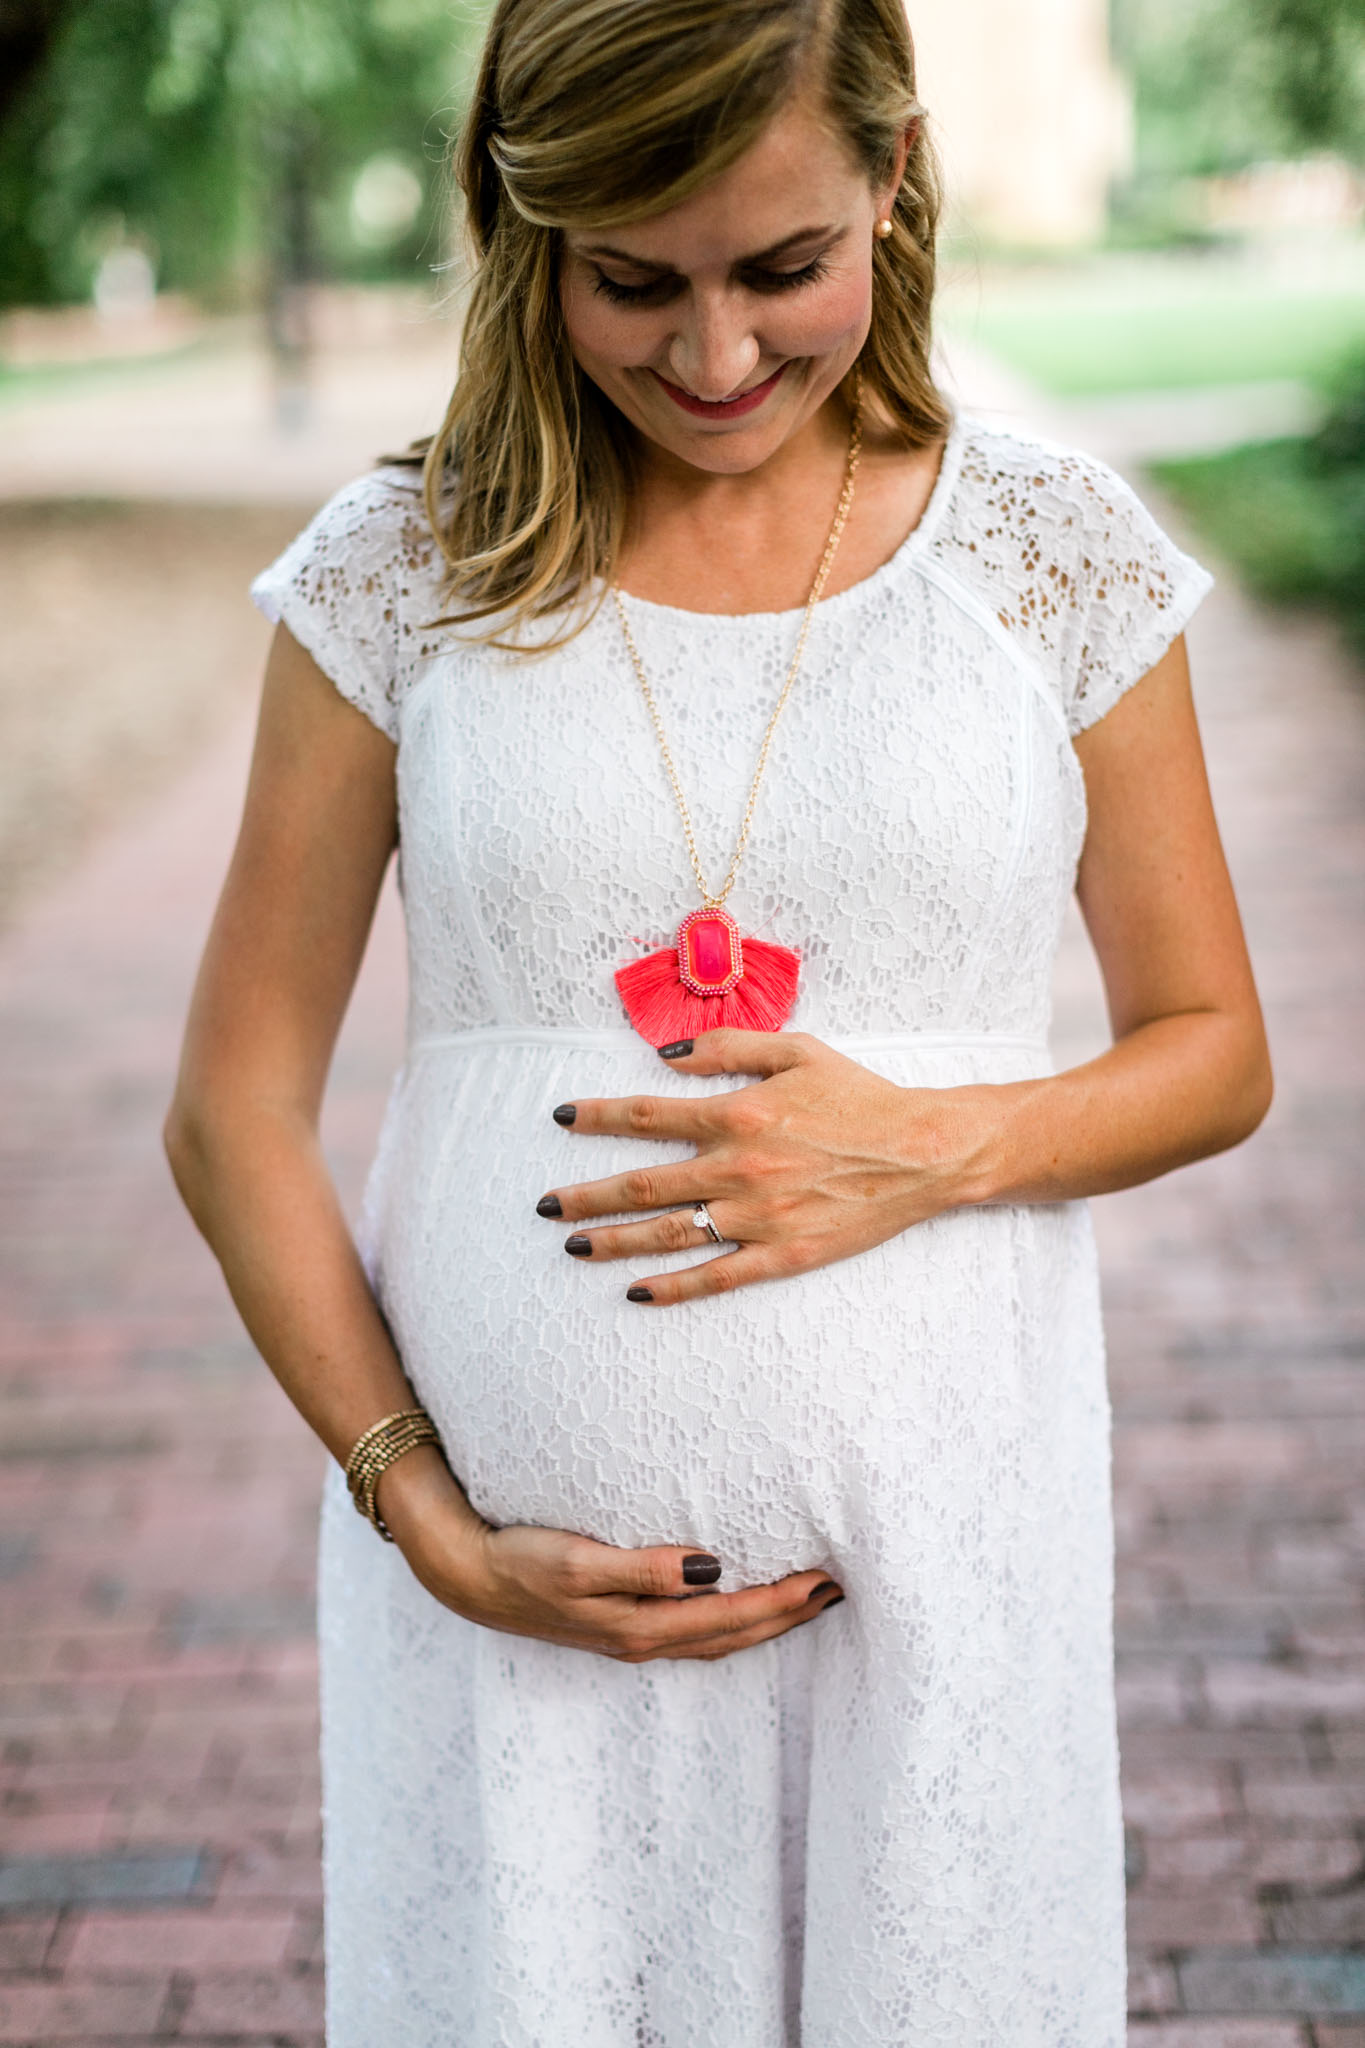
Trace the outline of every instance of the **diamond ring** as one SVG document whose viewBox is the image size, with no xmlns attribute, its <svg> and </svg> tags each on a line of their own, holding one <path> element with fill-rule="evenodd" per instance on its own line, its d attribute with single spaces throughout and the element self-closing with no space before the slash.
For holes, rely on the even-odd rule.
<svg viewBox="0 0 1365 2048">
<path fill-rule="evenodd" d="M 704 1202 L 697 1205 L 692 1211 L 692 1220 L 694 1227 L 704 1232 L 712 1243 L 719 1245 L 726 1241 L 712 1218 L 707 1206 Z"/>
</svg>

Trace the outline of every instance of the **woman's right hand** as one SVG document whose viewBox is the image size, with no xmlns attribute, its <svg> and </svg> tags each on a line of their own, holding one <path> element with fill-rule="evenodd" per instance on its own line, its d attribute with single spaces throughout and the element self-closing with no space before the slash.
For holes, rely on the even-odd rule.
<svg viewBox="0 0 1365 2048">
<path fill-rule="evenodd" d="M 844 1596 L 825 1571 L 809 1571 L 726 1595 L 708 1591 L 695 1580 L 701 1570 L 720 1576 L 720 1565 L 707 1554 L 679 1545 L 625 1550 L 564 1531 L 521 1525 L 495 1528 L 478 1517 L 433 1446 L 424 1446 L 400 1459 L 380 1480 L 378 1509 L 419 1581 L 445 1606 L 484 1627 L 589 1651 L 627 1663 L 686 1658 L 716 1660 L 799 1627 Z M 692 1559 L 691 1580 L 683 1574 Z"/>
</svg>

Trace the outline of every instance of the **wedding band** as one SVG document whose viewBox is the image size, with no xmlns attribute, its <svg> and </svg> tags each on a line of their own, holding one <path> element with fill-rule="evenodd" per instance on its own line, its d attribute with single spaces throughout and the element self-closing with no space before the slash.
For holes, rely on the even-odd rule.
<svg viewBox="0 0 1365 2048">
<path fill-rule="evenodd" d="M 707 1206 L 704 1202 L 697 1205 L 692 1212 L 692 1220 L 694 1227 L 705 1232 L 712 1243 L 719 1245 L 726 1241 L 711 1216 Z"/>
</svg>

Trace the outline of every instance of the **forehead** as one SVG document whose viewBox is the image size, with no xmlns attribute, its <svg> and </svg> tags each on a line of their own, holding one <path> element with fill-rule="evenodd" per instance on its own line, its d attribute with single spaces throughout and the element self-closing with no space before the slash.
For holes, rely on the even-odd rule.
<svg viewBox="0 0 1365 2048">
<path fill-rule="evenodd" d="M 601 242 L 648 263 L 688 269 L 773 247 L 814 224 L 841 225 L 868 184 L 843 138 L 804 95 L 782 108 L 747 152 L 705 186 L 672 208 L 637 221 L 569 230 L 565 238 L 570 249 L 582 252 Z"/>
</svg>

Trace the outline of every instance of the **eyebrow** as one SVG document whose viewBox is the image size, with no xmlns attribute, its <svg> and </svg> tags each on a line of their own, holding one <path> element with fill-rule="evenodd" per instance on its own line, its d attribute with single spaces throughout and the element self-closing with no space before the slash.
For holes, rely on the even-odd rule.
<svg viewBox="0 0 1365 2048">
<path fill-rule="evenodd" d="M 840 232 L 832 225 L 816 225 L 800 229 L 762 250 L 740 258 L 737 267 L 746 267 L 770 262 L 800 245 L 819 241 Z M 605 258 L 637 269 L 666 274 L 673 270 L 673 266 L 646 259 L 604 243 L 585 246 L 579 253 L 590 258 Z"/>
</svg>

